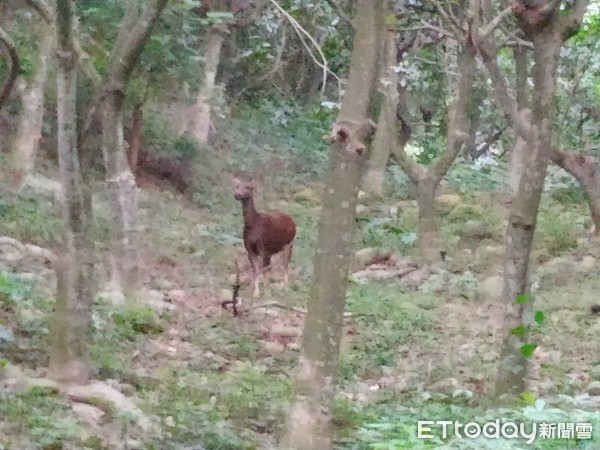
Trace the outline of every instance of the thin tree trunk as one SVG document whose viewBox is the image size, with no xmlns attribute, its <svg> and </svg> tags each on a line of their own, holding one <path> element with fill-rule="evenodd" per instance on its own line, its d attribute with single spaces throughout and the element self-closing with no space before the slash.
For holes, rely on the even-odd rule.
<svg viewBox="0 0 600 450">
<path fill-rule="evenodd" d="M 473 82 L 475 71 L 475 59 L 465 44 L 460 44 L 456 63 L 458 74 L 454 87 L 455 97 L 449 112 L 449 118 L 446 148 L 430 166 L 420 165 L 413 161 L 404 151 L 403 147 L 399 146 L 394 141 L 393 154 L 401 167 L 417 187 L 418 219 L 419 242 L 421 257 L 425 265 L 432 265 L 441 261 L 440 245 L 434 207 L 434 198 L 437 187 L 458 155 L 468 136 L 468 122 L 467 111 L 473 91 Z M 391 109 L 384 104 L 387 109 L 387 114 L 394 122 L 391 130 L 392 136 L 396 135 L 396 119 Z"/>
<path fill-rule="evenodd" d="M 417 185 L 418 223 L 418 227 L 419 245 L 421 256 L 425 264 L 434 264 L 441 260 L 440 245 L 436 217 L 434 207 L 434 200 L 437 184 L 433 175 L 428 175 L 421 180 Z"/>
<path fill-rule="evenodd" d="M 518 102 L 510 96 L 507 81 L 498 64 L 498 52 L 493 34 L 494 30 L 490 25 L 493 20 L 492 1 L 471 0 L 469 6 L 471 41 L 477 48 L 490 76 L 497 100 L 518 136 L 525 142 L 528 151 L 523 155 L 522 168 L 517 190 L 513 196 L 509 214 L 504 265 L 504 286 L 503 291 L 505 340 L 502 345 L 496 384 L 496 396 L 499 400 L 506 395 L 522 393 L 526 386 L 529 367 L 526 348 L 532 349 L 529 340 L 529 327 L 531 320 L 531 305 L 528 276 L 530 251 L 536 226 L 538 210 L 551 151 L 551 124 L 554 116 L 555 82 L 558 59 L 563 42 L 578 30 L 589 1 L 583 0 L 572 4 L 559 13 L 559 2 L 550 3 L 544 7 L 521 0 L 516 0 L 512 10 L 525 37 L 533 42 L 534 65 L 532 74 L 535 91 L 532 97 L 532 111 L 521 107 L 525 100 Z"/>
<path fill-rule="evenodd" d="M 129 141 L 129 149 L 128 158 L 131 171 L 135 174 L 137 169 L 139 155 L 141 144 L 143 121 L 143 103 L 139 103 L 135 105 L 133 113 L 131 131 Z"/>
<path fill-rule="evenodd" d="M 517 108 L 521 110 L 529 107 L 528 92 L 529 92 L 528 83 L 528 71 L 527 48 L 520 46 L 514 47 L 515 73 L 515 79 Z M 509 155 L 508 168 L 508 182 L 511 195 L 515 195 L 517 193 L 523 167 L 524 156 L 528 150 L 526 141 L 519 135 L 517 135 L 514 146 Z"/>
<path fill-rule="evenodd" d="M 131 73 L 143 48 L 168 0 L 154 0 L 145 2 L 140 12 L 138 2 L 131 0 L 121 26 L 110 56 L 108 72 L 103 88 L 102 117 L 103 152 L 109 196 L 109 205 L 112 228 L 111 245 L 111 280 L 114 289 L 121 291 L 127 296 L 134 297 L 138 294 L 140 287 L 138 244 L 139 236 L 137 212 L 138 208 L 135 178 L 130 168 L 125 148 L 123 125 L 123 102 L 125 89 Z"/>
<path fill-rule="evenodd" d="M 38 56 L 34 64 L 36 68 L 33 78 L 29 84 L 24 79 L 18 82 L 21 100 L 21 114 L 15 138 L 13 142 L 10 164 L 13 182 L 12 188 L 16 193 L 21 190 L 25 182 L 26 177 L 33 172 L 36 156 L 41 138 L 44 109 L 44 91 L 48 70 L 48 59 L 54 40 L 51 30 L 47 30 L 40 46 Z"/>
<path fill-rule="evenodd" d="M 387 122 L 387 108 L 392 107 L 393 97 L 390 95 L 385 95 L 383 99 L 384 104 L 381 109 L 371 151 L 363 179 L 363 189 L 368 193 L 378 195 L 382 194 L 385 177 L 385 173 L 392 146 L 390 135 L 390 128 Z M 386 70 L 386 81 L 390 86 L 384 90 L 387 92 L 389 88 L 396 89 L 398 77 L 394 69 L 396 64 L 397 52 L 396 39 L 395 41 L 396 31 L 391 29 L 386 31 L 385 46 L 385 58 L 383 66 Z"/>
<path fill-rule="evenodd" d="M 223 35 L 224 31 L 222 25 L 217 25 L 210 28 L 208 34 L 206 46 L 204 54 L 205 61 L 204 66 L 204 75 L 203 84 L 197 96 L 196 101 L 193 107 L 188 131 L 200 144 L 205 144 L 208 142 L 212 123 L 211 118 L 211 100 L 215 86 L 215 82 L 221 56 L 221 52 L 223 45 Z"/>
<path fill-rule="evenodd" d="M 61 178 L 64 193 L 63 214 L 65 228 L 64 253 L 56 262 L 57 282 L 57 301 L 51 330 L 52 344 L 50 350 L 50 369 L 52 377 L 65 381 L 73 381 L 84 382 L 89 376 L 89 370 L 85 355 L 86 345 L 88 341 L 91 321 L 91 308 L 93 296 L 92 283 L 93 270 L 90 258 L 93 242 L 90 238 L 90 221 L 85 212 L 84 188 L 82 179 L 77 146 L 77 54 L 73 44 L 74 4 L 73 0 L 57 0 L 57 8 L 56 21 L 58 49 L 58 69 L 57 78 L 58 100 L 58 153 Z"/>
<path fill-rule="evenodd" d="M 315 256 L 314 277 L 306 318 L 303 340 L 295 386 L 295 396 L 287 418 L 285 434 L 279 447 L 283 450 L 328 450 L 333 448 L 333 432 L 331 424 L 331 405 L 334 393 L 335 378 L 343 320 L 351 244 L 353 240 L 355 210 L 360 179 L 366 155 L 366 140 L 372 132 L 372 126 L 366 120 L 370 105 L 371 87 L 374 83 L 379 42 L 376 35 L 384 26 L 384 0 L 358 0 L 356 8 L 356 30 L 347 89 L 352 95 L 345 95 L 337 122 L 332 126 L 330 157 L 330 170 L 323 200 L 319 233 L 319 247 Z"/>
<path fill-rule="evenodd" d="M 9 72 L 0 90 L 0 109 L 6 103 L 11 93 L 20 71 L 20 59 L 15 45 L 3 28 L 0 26 L 0 45 L 4 50 L 6 54 L 6 60 L 7 64 L 10 68 Z"/>
<path fill-rule="evenodd" d="M 551 134 L 549 124 L 552 119 L 552 104 L 555 94 L 555 74 L 561 43 L 545 32 L 534 40 L 534 59 L 535 63 L 533 75 L 536 92 L 529 136 L 526 140 L 528 153 L 524 156 L 522 169 L 517 191 L 513 198 L 509 213 L 504 266 L 504 287 L 503 291 L 504 309 L 504 329 L 507 333 L 502 346 L 500 357 L 500 364 L 496 381 L 496 392 L 498 396 L 524 392 L 528 378 L 529 363 L 526 355 L 521 353 L 521 346 L 528 342 L 529 334 L 526 329 L 524 335 L 516 335 L 507 331 L 517 328 L 522 324 L 531 308 L 531 300 L 521 303 L 514 301 L 520 296 L 528 296 L 530 289 L 528 273 L 530 253 L 537 221 L 537 216 L 550 156 Z"/>
<path fill-rule="evenodd" d="M 127 296 L 135 296 L 139 288 L 139 276 L 137 212 L 138 211 L 136 182 L 127 160 L 123 132 L 123 97 L 120 91 L 109 93 L 104 102 L 102 122 L 103 134 L 103 152 L 107 175 L 107 186 L 109 194 L 112 229 L 112 240 L 113 246 L 110 258 L 111 266 L 111 282 L 115 290 L 123 291 Z"/>
</svg>

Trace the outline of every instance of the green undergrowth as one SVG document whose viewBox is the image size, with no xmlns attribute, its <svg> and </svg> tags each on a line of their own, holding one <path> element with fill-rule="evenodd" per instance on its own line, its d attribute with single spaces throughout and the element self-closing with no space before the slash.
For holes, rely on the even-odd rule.
<svg viewBox="0 0 600 450">
<path fill-rule="evenodd" d="M 338 370 L 341 381 L 347 381 L 378 376 L 400 363 L 398 347 L 427 339 L 434 328 L 438 319 L 431 309 L 440 300 L 426 294 L 404 293 L 400 292 L 397 284 L 388 282 L 363 285 L 352 285 L 348 293 L 347 310 L 356 315 L 353 324 L 354 331 L 353 335 L 345 337 L 346 341 Z M 377 322 L 377 328 L 372 326 Z"/>
<path fill-rule="evenodd" d="M 59 209 L 54 203 L 34 194 L 23 193 L 16 196 L 10 195 L 0 196 L 0 235 L 6 235 L 25 242 L 43 244 L 54 243 L 60 241 L 63 228 Z"/>
</svg>

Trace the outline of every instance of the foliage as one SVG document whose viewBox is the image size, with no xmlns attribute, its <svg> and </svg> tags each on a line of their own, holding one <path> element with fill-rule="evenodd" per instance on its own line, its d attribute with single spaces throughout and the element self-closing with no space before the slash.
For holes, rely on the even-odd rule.
<svg viewBox="0 0 600 450">
<path fill-rule="evenodd" d="M 574 217 L 577 213 L 577 209 L 569 209 L 561 210 L 541 208 L 538 220 L 538 232 L 533 241 L 540 242 L 547 250 L 551 255 L 562 255 L 576 248 L 577 244 L 578 231 Z"/>
<path fill-rule="evenodd" d="M 315 85 L 321 82 L 323 76 L 322 69 L 314 63 L 313 58 L 322 63 L 322 58 L 319 53 L 305 37 L 301 38 L 279 11 L 274 8 L 266 8 L 254 23 L 237 31 L 235 38 L 234 54 L 226 68 L 227 91 L 245 99 L 254 99 L 267 93 L 275 91 L 286 96 L 294 96 L 309 103 L 314 102 L 316 92 Z M 336 14 L 326 2 L 308 2 L 292 0 L 281 2 L 286 11 L 319 43 L 331 70 L 342 78 L 347 70 L 350 54 L 352 31 Z M 338 82 L 329 74 L 325 100 L 338 100 Z M 310 56 L 302 40 L 310 47 Z"/>
<path fill-rule="evenodd" d="M 50 242 L 55 243 L 60 241 L 62 234 L 62 221 L 57 210 L 51 202 L 38 195 L 24 191 L 16 196 L 11 196 L 7 195 L 0 197 L 0 215 L 3 219 L 0 222 L 0 234 L 5 235 L 9 235 L 22 241 L 38 243 L 42 244 Z"/>
<path fill-rule="evenodd" d="M 128 339 L 134 339 L 137 334 L 156 334 L 161 333 L 164 329 L 159 320 L 154 310 L 146 305 L 141 306 L 131 302 L 126 302 L 124 305 L 112 312 L 112 317 L 121 336 Z"/>
<path fill-rule="evenodd" d="M 574 178 L 558 167 L 550 166 L 547 175 L 544 187 L 544 191 L 552 196 L 553 199 L 564 205 L 575 205 L 583 203 L 586 200 L 584 194 L 580 186 Z"/>
<path fill-rule="evenodd" d="M 302 174 L 313 174 L 322 172 L 327 156 L 327 146 L 322 137 L 329 132 L 330 123 L 336 112 L 324 106 L 303 109 L 292 101 L 278 97 L 264 99 L 257 105 L 245 104 L 240 105 L 230 124 L 229 132 L 230 142 L 241 161 L 249 161 L 258 166 L 286 156 L 289 165 Z M 249 169 L 238 162 L 234 167 L 238 169 Z"/>
<path fill-rule="evenodd" d="M 505 166 L 496 163 L 492 163 L 484 165 L 458 162 L 451 167 L 446 178 L 450 186 L 456 191 L 462 194 L 473 192 L 485 192 L 500 191 L 505 189 L 507 175 Z"/>
<path fill-rule="evenodd" d="M 0 304 L 3 309 L 7 310 L 19 305 L 22 301 L 26 299 L 31 295 L 32 287 L 31 282 L 26 280 L 18 275 L 10 272 L 0 271 Z"/>
<path fill-rule="evenodd" d="M 9 448 L 40 448 L 44 449 L 63 448 L 73 442 L 77 442 L 81 432 L 81 426 L 71 411 L 69 402 L 56 395 L 50 395 L 46 392 L 34 389 L 30 389 L 20 394 L 10 394 L 5 390 L 0 391 L 0 415 L 3 419 L 0 424 L 0 447 Z M 22 442 L 22 432 L 21 428 L 27 429 L 29 442 Z M 3 426 L 6 422 L 13 425 L 8 427 Z M 48 411 L 52 411 L 52 415 L 48 415 Z"/>
<path fill-rule="evenodd" d="M 359 217 L 356 219 L 357 223 L 365 223 L 362 242 L 365 246 L 372 247 L 382 247 L 401 250 L 415 245 L 418 237 L 414 231 L 413 224 L 410 217 L 404 215 L 393 217 L 379 217 L 367 218 Z"/>
</svg>

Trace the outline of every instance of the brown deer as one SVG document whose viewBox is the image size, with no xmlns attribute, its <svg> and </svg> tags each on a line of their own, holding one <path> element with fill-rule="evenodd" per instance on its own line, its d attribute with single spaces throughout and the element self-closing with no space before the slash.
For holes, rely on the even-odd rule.
<svg viewBox="0 0 600 450">
<path fill-rule="evenodd" d="M 289 262 L 291 258 L 293 242 L 296 232 L 296 226 L 294 221 L 290 216 L 280 212 L 258 212 L 254 203 L 255 182 L 237 175 L 233 177 L 234 198 L 242 203 L 242 209 L 244 222 L 243 235 L 243 240 L 252 268 L 254 289 L 253 296 L 257 298 L 260 294 L 260 279 L 263 273 L 270 265 L 272 256 L 281 252 L 283 257 L 284 281 L 285 286 L 289 281 Z"/>
</svg>

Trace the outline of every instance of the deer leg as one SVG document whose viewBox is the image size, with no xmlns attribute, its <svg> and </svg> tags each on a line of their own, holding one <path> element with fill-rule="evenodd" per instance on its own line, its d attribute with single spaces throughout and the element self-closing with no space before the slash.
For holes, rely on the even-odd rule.
<svg viewBox="0 0 600 450">
<path fill-rule="evenodd" d="M 265 275 L 270 267 L 271 257 L 267 252 L 263 250 L 256 256 L 257 264 L 257 268 L 255 286 L 254 297 L 258 297 L 260 294 L 259 289 L 259 285 L 262 279 L 264 285 Z"/>
<path fill-rule="evenodd" d="M 284 283 L 287 286 L 289 283 L 289 264 L 291 257 L 292 253 L 293 245 L 294 244 L 290 243 L 286 245 L 282 251 L 282 258 L 283 262 L 282 263 L 283 267 Z"/>
<path fill-rule="evenodd" d="M 253 282 L 254 288 L 253 297 L 255 298 L 259 297 L 260 293 L 260 278 L 262 271 L 261 263 L 261 259 L 259 255 L 254 253 L 249 253 L 249 257 L 252 268 L 253 276 Z"/>
</svg>

